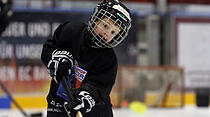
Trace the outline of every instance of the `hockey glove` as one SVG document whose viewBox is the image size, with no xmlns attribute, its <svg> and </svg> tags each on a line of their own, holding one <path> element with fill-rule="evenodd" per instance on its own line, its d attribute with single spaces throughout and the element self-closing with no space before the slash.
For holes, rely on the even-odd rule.
<svg viewBox="0 0 210 117">
<path fill-rule="evenodd" d="M 91 111 L 91 110 L 95 105 L 95 101 L 89 92 L 85 91 L 80 91 L 76 94 L 76 98 L 75 96 L 74 100 L 70 100 L 69 102 L 65 102 L 64 105 L 64 107 L 66 111 L 69 116 L 70 117 L 75 117 L 76 113 L 76 111 L 80 111 L 81 112 L 83 116 L 87 113 Z"/>
<path fill-rule="evenodd" d="M 47 68 L 48 66 L 48 72 L 49 72 L 51 77 L 55 80 L 56 83 L 59 83 L 61 80 L 63 76 L 68 77 L 70 75 L 72 66 L 73 66 L 73 58 L 71 54 L 69 53 L 71 52 L 65 51 L 55 50 L 52 54 L 52 58 L 49 62 Z"/>
</svg>

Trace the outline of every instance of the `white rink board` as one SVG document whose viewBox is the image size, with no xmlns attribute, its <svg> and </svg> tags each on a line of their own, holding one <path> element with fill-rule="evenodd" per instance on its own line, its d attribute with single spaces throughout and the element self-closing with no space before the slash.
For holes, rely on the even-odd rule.
<svg viewBox="0 0 210 117">
<path fill-rule="evenodd" d="M 200 108 L 192 106 L 188 107 L 178 108 L 169 109 L 157 108 L 150 108 L 143 114 L 138 114 L 128 109 L 114 109 L 114 117 L 210 117 L 210 107 L 208 108 Z M 0 117 L 25 117 L 17 110 L 5 110 L 1 109 L 0 112 Z M 40 112 L 40 111 L 41 110 L 32 110 L 27 110 L 28 113 L 35 112 Z M 46 115 L 45 110 L 42 110 L 44 114 L 45 115 Z"/>
<path fill-rule="evenodd" d="M 185 86 L 188 88 L 205 88 L 209 87 L 210 81 L 210 74 L 209 76 L 210 70 L 210 51 L 209 47 L 210 43 L 210 23 L 206 23 L 202 22 L 191 23 L 187 22 L 188 23 L 179 23 L 178 26 L 178 65 L 184 68 L 185 77 Z"/>
</svg>

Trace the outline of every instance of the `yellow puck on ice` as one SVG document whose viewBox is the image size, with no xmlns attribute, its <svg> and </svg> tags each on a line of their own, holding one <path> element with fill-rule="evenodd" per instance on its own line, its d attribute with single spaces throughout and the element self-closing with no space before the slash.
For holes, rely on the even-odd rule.
<svg viewBox="0 0 210 117">
<path fill-rule="evenodd" d="M 146 112 L 147 108 L 147 107 L 144 103 L 137 101 L 133 101 L 135 102 L 131 102 L 129 105 L 129 108 L 133 111 L 137 113 L 142 113 Z"/>
</svg>

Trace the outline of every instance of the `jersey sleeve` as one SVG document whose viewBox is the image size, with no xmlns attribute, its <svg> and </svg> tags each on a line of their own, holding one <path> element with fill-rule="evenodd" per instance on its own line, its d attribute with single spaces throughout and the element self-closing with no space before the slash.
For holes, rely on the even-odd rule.
<svg viewBox="0 0 210 117">
<path fill-rule="evenodd" d="M 77 40 L 77 37 L 80 38 L 77 36 L 81 35 L 82 30 L 83 30 L 85 25 L 81 23 L 67 22 L 66 22 L 62 24 L 58 26 L 58 27 L 55 31 L 52 39 L 49 39 L 44 43 L 42 51 L 41 58 L 44 64 L 47 65 L 49 61 L 51 58 L 51 54 L 54 50 L 58 49 L 61 50 L 65 50 L 69 52 L 74 56 L 77 56 L 78 51 L 79 53 L 79 48 L 80 40 Z"/>
<path fill-rule="evenodd" d="M 61 38 L 59 37 L 63 29 L 63 27 L 69 22 L 65 22 L 67 23 L 64 23 L 58 26 L 58 27 L 55 31 L 53 35 L 53 38 L 48 39 L 44 44 L 42 49 L 41 58 L 41 59 L 46 66 L 47 66 L 48 63 L 51 58 L 51 55 L 54 50 L 58 49 L 62 49 L 63 47 L 62 48 L 62 43 L 64 43 L 66 41 L 65 38 Z"/>
</svg>

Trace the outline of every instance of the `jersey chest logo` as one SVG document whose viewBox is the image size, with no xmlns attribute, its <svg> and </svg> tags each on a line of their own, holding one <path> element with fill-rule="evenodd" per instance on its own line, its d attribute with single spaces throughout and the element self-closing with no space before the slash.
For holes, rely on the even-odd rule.
<svg viewBox="0 0 210 117">
<path fill-rule="evenodd" d="M 76 81 L 76 88 L 79 88 L 81 85 L 86 76 L 87 72 L 87 71 L 80 67 L 79 66 L 76 60 L 73 68 L 73 70 L 75 75 Z"/>
<path fill-rule="evenodd" d="M 75 60 L 74 70 L 76 79 L 80 81 L 83 81 L 84 80 L 87 73 L 87 71 L 80 67 L 79 66 L 77 62 Z"/>
</svg>

